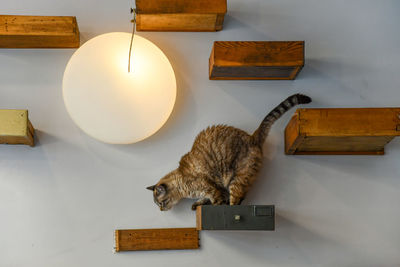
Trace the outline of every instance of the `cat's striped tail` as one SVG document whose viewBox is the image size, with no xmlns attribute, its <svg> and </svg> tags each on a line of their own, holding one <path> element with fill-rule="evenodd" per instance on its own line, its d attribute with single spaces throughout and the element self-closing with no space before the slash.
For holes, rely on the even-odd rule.
<svg viewBox="0 0 400 267">
<path fill-rule="evenodd" d="M 296 94 L 289 97 L 272 110 L 263 120 L 258 128 L 253 134 L 254 141 L 258 144 L 262 145 L 269 133 L 271 127 L 273 123 L 277 120 L 286 112 L 293 107 L 299 104 L 306 104 L 311 102 L 312 100 L 311 98 L 305 95 L 300 94 Z"/>
</svg>

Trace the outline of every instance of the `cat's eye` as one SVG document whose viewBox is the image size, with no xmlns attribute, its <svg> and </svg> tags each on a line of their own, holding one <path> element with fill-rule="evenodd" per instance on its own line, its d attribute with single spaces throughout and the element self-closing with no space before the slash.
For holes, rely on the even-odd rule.
<svg viewBox="0 0 400 267">
<path fill-rule="evenodd" d="M 165 184 L 160 184 L 162 185 L 159 185 L 155 188 L 156 196 L 158 196 L 166 193 L 166 188 Z"/>
</svg>

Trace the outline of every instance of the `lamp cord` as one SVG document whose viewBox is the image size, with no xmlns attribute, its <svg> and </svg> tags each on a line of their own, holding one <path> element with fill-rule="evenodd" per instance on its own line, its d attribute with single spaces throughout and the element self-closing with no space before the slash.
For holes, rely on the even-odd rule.
<svg viewBox="0 0 400 267">
<path fill-rule="evenodd" d="M 132 8 L 131 9 L 131 13 L 133 13 L 133 19 L 130 21 L 133 23 L 133 27 L 132 34 L 131 38 L 129 51 L 128 64 L 128 73 L 130 72 L 130 68 L 131 56 L 132 46 L 135 32 L 136 24 L 136 9 Z"/>
</svg>

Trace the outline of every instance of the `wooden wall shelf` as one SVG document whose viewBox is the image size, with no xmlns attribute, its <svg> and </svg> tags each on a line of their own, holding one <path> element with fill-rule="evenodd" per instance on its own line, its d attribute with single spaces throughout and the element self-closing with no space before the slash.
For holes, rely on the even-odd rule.
<svg viewBox="0 0 400 267">
<path fill-rule="evenodd" d="M 298 109 L 288 124 L 285 130 L 285 153 L 291 155 L 295 154 L 306 155 L 384 155 L 384 146 L 388 143 L 395 137 L 400 135 L 400 108 L 327 108 L 325 109 Z"/>
<path fill-rule="evenodd" d="M 0 110 L 0 144 L 23 144 L 27 145 L 34 146 L 34 129 L 31 123 L 28 118 L 28 110 Z"/>
<path fill-rule="evenodd" d="M 284 41 L 280 42 L 260 41 L 216 41 L 213 46 L 209 61 L 209 78 L 213 80 L 294 80 L 304 65 L 304 41 Z"/>
<path fill-rule="evenodd" d="M 78 25 L 75 17 L 59 16 L 26 16 L 4 15 L 0 15 L 0 48 L 76 48 L 80 46 L 80 39 Z"/>
<path fill-rule="evenodd" d="M 275 230 L 275 217 L 274 206 L 270 205 L 235 205 L 237 206 L 222 205 L 216 206 L 208 205 L 198 206 L 196 212 L 196 229 L 199 230 Z"/>
<path fill-rule="evenodd" d="M 166 228 L 162 229 L 144 229 L 122 230 L 115 230 L 115 252 L 126 251 L 151 250 L 168 250 L 191 249 L 199 249 L 199 232 L 194 228 Z"/>
<path fill-rule="evenodd" d="M 227 11 L 227 0 L 136 0 L 136 11 L 137 15 L 136 26 L 137 31 L 217 31 L 222 30 L 225 14 Z"/>
</svg>

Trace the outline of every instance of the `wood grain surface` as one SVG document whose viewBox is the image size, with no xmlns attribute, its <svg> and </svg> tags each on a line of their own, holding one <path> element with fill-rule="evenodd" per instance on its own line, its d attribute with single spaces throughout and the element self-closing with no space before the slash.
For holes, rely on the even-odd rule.
<svg viewBox="0 0 400 267">
<path fill-rule="evenodd" d="M 165 228 L 163 229 L 142 229 L 120 230 L 115 230 L 115 249 L 117 252 L 122 251 L 153 250 L 169 250 L 192 249 L 199 249 L 199 232 L 194 228 Z"/>
<path fill-rule="evenodd" d="M 285 129 L 285 154 L 324 155 L 380 155 L 384 154 L 384 146 L 388 143 L 395 137 L 400 135 L 399 127 L 400 123 L 400 108 L 333 108 L 329 109 L 298 109 Z"/>
<path fill-rule="evenodd" d="M 209 61 L 209 78 L 213 80 L 248 79 L 294 79 L 300 71 L 304 65 L 304 41 L 279 41 L 275 42 L 265 41 L 216 41 L 213 46 Z"/>
<path fill-rule="evenodd" d="M 0 48 L 77 48 L 80 44 L 80 37 L 77 22 L 75 17 L 61 16 L 29 16 L 7 15 L 0 15 Z"/>
<path fill-rule="evenodd" d="M 137 13 L 143 14 L 172 13 L 185 13 L 206 14 L 227 13 L 227 0 L 169 0 L 136 0 L 136 9 Z"/>
<path fill-rule="evenodd" d="M 194 1 L 190 0 L 166 0 L 162 1 L 158 0 L 136 0 L 137 23 L 136 27 L 137 31 L 217 31 L 222 30 L 224 20 L 224 16 L 227 10 L 227 0 L 198 0 Z"/>
<path fill-rule="evenodd" d="M 4 110 L 0 110 L 0 144 L 23 144 L 33 146 L 35 145 L 34 140 L 34 129 L 28 117 L 28 110 L 15 110 L 8 109 Z"/>
</svg>

